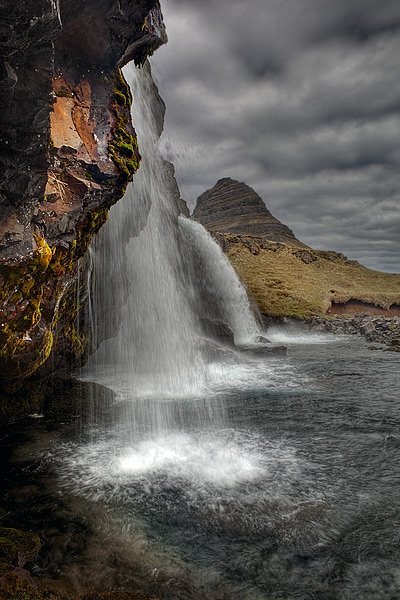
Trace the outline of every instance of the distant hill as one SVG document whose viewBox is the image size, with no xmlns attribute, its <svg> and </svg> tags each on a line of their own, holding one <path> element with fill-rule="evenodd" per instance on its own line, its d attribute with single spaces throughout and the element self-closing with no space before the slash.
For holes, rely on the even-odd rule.
<svg viewBox="0 0 400 600">
<path fill-rule="evenodd" d="M 212 231 L 245 235 L 260 236 L 269 240 L 286 243 L 303 247 L 307 247 L 296 238 L 293 232 L 270 213 L 262 199 L 253 189 L 244 183 L 228 178 L 224 178 L 219 180 L 214 187 L 204 192 L 198 199 L 192 217 L 208 229 Z"/>
<path fill-rule="evenodd" d="M 347 315 L 364 314 L 390 316 L 400 315 L 400 275 L 379 272 L 367 268 L 337 252 L 314 250 L 299 241 L 291 230 L 268 211 L 259 195 L 244 183 L 225 178 L 200 196 L 192 217 L 204 225 L 220 244 L 253 299 L 263 314 L 278 318 L 288 316 L 300 318 L 338 314 Z"/>
</svg>

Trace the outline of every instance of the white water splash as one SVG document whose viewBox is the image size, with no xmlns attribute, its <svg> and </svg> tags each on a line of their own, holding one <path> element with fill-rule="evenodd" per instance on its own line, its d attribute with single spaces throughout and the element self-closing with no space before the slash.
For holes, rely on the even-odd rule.
<svg viewBox="0 0 400 600">
<path fill-rule="evenodd" d="M 255 451 L 246 453 L 236 445 L 216 438 L 206 438 L 199 443 L 196 439 L 186 434 L 175 434 L 153 440 L 146 440 L 140 443 L 137 447 L 130 449 L 119 459 L 117 467 L 121 474 L 134 477 L 146 474 L 166 473 L 172 478 L 201 481 L 218 486 L 231 486 L 248 481 L 252 481 L 261 476 L 264 472 L 262 465 L 262 456 Z"/>
<path fill-rule="evenodd" d="M 93 444 L 78 447 L 66 445 L 63 449 L 63 462 L 60 466 L 59 475 L 65 486 L 86 497 L 107 502 L 117 500 L 132 504 L 148 495 L 164 494 L 166 482 L 186 493 L 188 502 L 195 500 L 200 492 L 207 501 L 214 502 L 216 490 L 227 498 L 235 498 L 241 490 L 245 495 L 248 484 L 263 482 L 263 492 L 272 498 L 281 493 L 289 494 L 301 476 L 303 465 L 294 449 L 279 443 L 272 443 L 255 434 L 229 429 L 216 432 L 170 433 L 155 439 L 149 438 L 129 446 L 123 432 L 116 432 Z"/>
<path fill-rule="evenodd" d="M 343 336 L 326 333 L 318 333 L 304 330 L 289 326 L 273 326 L 268 329 L 266 334 L 269 340 L 274 343 L 290 345 L 290 344 L 309 345 L 321 345 L 338 342 L 343 340 Z"/>
</svg>

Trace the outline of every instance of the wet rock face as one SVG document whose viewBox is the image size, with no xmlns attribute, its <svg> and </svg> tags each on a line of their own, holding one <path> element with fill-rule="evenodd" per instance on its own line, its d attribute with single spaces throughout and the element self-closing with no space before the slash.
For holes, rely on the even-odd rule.
<svg viewBox="0 0 400 600">
<path fill-rule="evenodd" d="M 18 245 L 22 254 L 29 249 L 29 239 L 33 237 L 25 232 L 33 216 L 38 197 L 43 196 L 48 162 L 47 153 L 50 139 L 49 118 L 51 103 L 51 88 L 54 69 L 54 41 L 61 29 L 61 22 L 58 7 L 49 0 L 40 0 L 36 2 L 7 2 L 3 0 L 0 5 L 0 54 L 2 58 L 0 64 L 0 89 L 2 109 L 0 113 L 0 246 L 1 256 L 12 257 L 14 253 L 14 247 Z"/>
<path fill-rule="evenodd" d="M 225 178 L 218 181 L 212 189 L 206 191 L 199 197 L 192 217 L 205 226 L 208 230 L 224 233 L 241 234 L 239 235 L 262 237 L 272 241 L 304 246 L 287 226 L 283 224 L 269 212 L 260 196 L 250 187 L 244 183 L 229 178 Z"/>
<path fill-rule="evenodd" d="M 120 198 L 139 165 L 140 156 L 130 114 L 131 96 L 120 68 L 132 59 L 139 65 L 167 39 L 158 0 L 27 0 L 20 2 L 0 1 L 0 93 L 2 109 L 0 121 L 0 380 L 13 386 L 23 378 L 62 366 L 79 359 L 86 347 L 86 333 L 76 325 L 85 293 L 82 284 L 86 262 L 83 258 L 89 243 L 106 219 L 108 210 Z M 81 263 L 81 276 L 77 277 L 79 259 Z"/>
</svg>

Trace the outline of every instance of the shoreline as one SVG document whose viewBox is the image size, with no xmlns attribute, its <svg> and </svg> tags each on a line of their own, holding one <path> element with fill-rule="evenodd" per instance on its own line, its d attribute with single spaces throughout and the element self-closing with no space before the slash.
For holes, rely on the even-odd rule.
<svg viewBox="0 0 400 600">
<path fill-rule="evenodd" d="M 325 333 L 332 333 L 338 335 L 359 335 L 363 337 L 372 344 L 379 344 L 385 351 L 400 352 L 400 317 L 395 316 L 391 317 L 385 316 L 373 316 L 365 314 L 353 315 L 355 316 L 341 315 L 337 315 L 330 317 L 314 317 L 302 319 L 298 319 L 291 317 L 285 317 L 278 319 L 263 315 L 266 325 L 277 324 L 286 326 L 291 324 L 303 327 L 310 331 Z M 377 348 L 371 345 L 371 349 L 377 349 Z"/>
</svg>

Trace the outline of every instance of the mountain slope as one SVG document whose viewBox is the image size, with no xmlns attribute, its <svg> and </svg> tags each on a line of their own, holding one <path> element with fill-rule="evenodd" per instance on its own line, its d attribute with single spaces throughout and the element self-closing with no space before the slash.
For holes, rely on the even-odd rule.
<svg viewBox="0 0 400 600">
<path fill-rule="evenodd" d="M 348 315 L 363 314 L 390 316 L 400 315 L 400 275 L 391 274 L 370 270 L 338 253 L 310 249 L 302 250 L 295 246 L 266 242 L 260 238 L 217 234 L 224 250 L 242 281 L 264 315 L 278 318 L 287 316 L 301 318 L 307 318 L 315 316 L 342 314 Z"/>
<path fill-rule="evenodd" d="M 260 196 L 250 187 L 244 183 L 228 178 L 224 178 L 219 180 L 214 187 L 206 191 L 199 197 L 193 214 L 193 218 L 211 231 L 248 235 L 261 236 L 274 241 L 305 247 L 305 245 L 296 238 L 293 232 L 270 213 Z"/>
<path fill-rule="evenodd" d="M 280 318 L 287 316 L 301 318 L 340 314 L 350 315 L 363 314 L 390 316 L 400 315 L 400 275 L 378 272 L 367 268 L 337 252 L 329 251 L 318 251 L 308 247 L 298 240 L 292 231 L 269 212 L 258 194 L 244 184 L 225 177 L 199 197 L 193 217 L 204 225 L 221 245 L 248 291 L 264 315 Z"/>
</svg>

